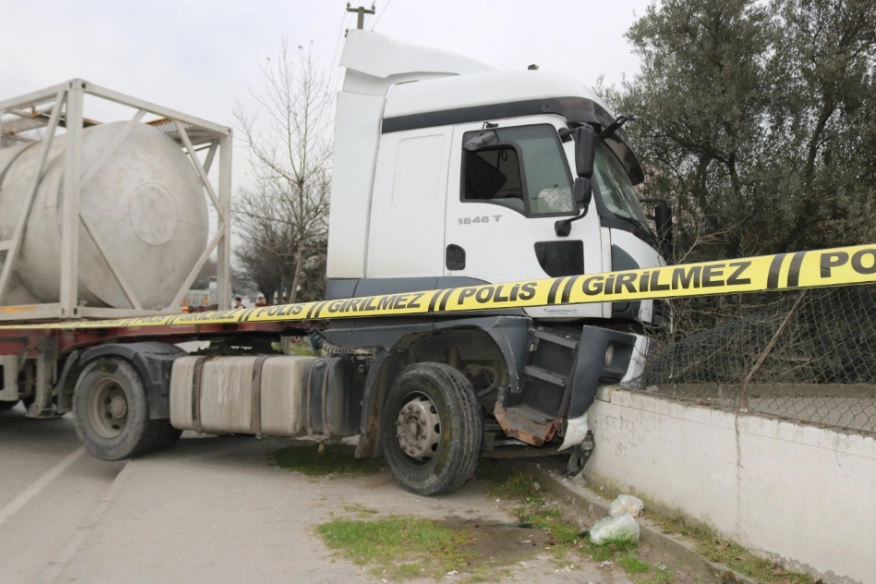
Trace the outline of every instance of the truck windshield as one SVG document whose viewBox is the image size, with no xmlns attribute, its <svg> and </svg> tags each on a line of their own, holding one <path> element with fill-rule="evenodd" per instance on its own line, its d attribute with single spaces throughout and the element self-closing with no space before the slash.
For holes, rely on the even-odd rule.
<svg viewBox="0 0 876 584">
<path fill-rule="evenodd" d="M 604 143 L 598 142 L 595 154 L 595 160 L 594 177 L 606 208 L 616 216 L 635 222 L 646 230 L 650 231 L 647 220 L 636 192 L 628 177 L 623 165 Z"/>
</svg>

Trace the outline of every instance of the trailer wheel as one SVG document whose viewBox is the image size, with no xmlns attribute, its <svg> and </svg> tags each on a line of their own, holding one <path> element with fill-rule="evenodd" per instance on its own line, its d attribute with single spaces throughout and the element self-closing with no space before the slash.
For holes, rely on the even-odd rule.
<svg viewBox="0 0 876 584">
<path fill-rule="evenodd" d="M 381 441 L 388 466 L 394 478 L 404 489 L 420 495 L 432 495 L 456 491 L 475 473 L 482 439 L 482 419 L 479 405 L 472 385 L 460 372 L 446 364 L 429 362 L 410 365 L 396 379 L 387 396 L 381 422 Z"/>
<path fill-rule="evenodd" d="M 14 407 L 18 404 L 18 400 L 14 400 L 16 401 L 0 401 L 0 411 L 12 409 Z"/>
<path fill-rule="evenodd" d="M 139 456 L 157 448 L 162 428 L 169 426 L 168 420 L 149 420 L 147 399 L 141 378 L 133 366 L 125 360 L 117 357 L 103 357 L 90 362 L 83 370 L 78 379 L 74 395 L 74 416 L 77 433 L 84 447 L 94 456 L 103 460 L 118 460 Z"/>
</svg>

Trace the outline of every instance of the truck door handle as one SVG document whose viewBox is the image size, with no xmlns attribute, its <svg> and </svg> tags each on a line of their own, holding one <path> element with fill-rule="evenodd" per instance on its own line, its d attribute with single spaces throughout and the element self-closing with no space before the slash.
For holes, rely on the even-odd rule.
<svg viewBox="0 0 876 584">
<path fill-rule="evenodd" d="M 466 261 L 466 251 L 461 247 L 454 244 L 449 244 L 446 248 L 446 268 L 449 270 L 461 270 L 465 269 Z"/>
</svg>

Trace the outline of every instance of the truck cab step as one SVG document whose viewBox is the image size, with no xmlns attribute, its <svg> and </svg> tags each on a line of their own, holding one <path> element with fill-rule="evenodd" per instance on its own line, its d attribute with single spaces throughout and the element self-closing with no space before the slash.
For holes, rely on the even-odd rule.
<svg viewBox="0 0 876 584">
<path fill-rule="evenodd" d="M 529 365 L 524 368 L 524 375 L 541 380 L 560 387 L 565 387 L 569 378 L 567 377 L 543 368 L 531 365 Z"/>
<path fill-rule="evenodd" d="M 579 343 L 577 340 L 543 329 L 537 329 L 533 332 L 533 336 L 538 339 L 559 345 L 576 351 Z"/>
</svg>

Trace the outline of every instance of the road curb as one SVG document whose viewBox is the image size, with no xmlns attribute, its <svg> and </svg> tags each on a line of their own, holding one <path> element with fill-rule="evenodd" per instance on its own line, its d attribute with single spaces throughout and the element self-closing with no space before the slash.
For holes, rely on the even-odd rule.
<svg viewBox="0 0 876 584">
<path fill-rule="evenodd" d="M 643 540 L 679 558 L 691 567 L 715 577 L 721 582 L 747 584 L 759 584 L 756 580 L 735 571 L 723 564 L 712 562 L 694 550 L 693 545 L 678 537 L 665 533 L 654 523 L 645 516 L 637 518 Z M 608 517 L 610 501 L 599 496 L 588 487 L 581 478 L 570 479 L 562 474 L 559 465 L 556 469 L 550 468 L 554 464 L 543 462 L 522 461 L 515 463 L 522 469 L 536 476 L 543 485 L 568 496 L 570 501 L 578 507 L 582 507 L 593 517 Z"/>
</svg>

